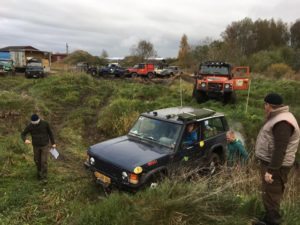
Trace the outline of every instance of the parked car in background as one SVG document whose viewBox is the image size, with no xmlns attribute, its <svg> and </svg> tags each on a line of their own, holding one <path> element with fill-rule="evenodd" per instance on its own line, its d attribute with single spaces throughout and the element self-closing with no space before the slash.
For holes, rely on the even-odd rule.
<svg viewBox="0 0 300 225">
<path fill-rule="evenodd" d="M 89 63 L 87 62 L 78 62 L 75 67 L 76 69 L 76 71 L 81 72 L 87 72 L 89 67 Z"/>
<path fill-rule="evenodd" d="M 0 59 L 0 75 L 13 75 L 15 72 L 13 61 L 14 60 L 8 59 Z"/>
<path fill-rule="evenodd" d="M 119 64 L 115 63 L 110 63 L 105 66 L 100 68 L 98 72 L 98 75 L 102 76 L 105 75 L 113 75 L 117 77 L 121 77 L 125 75 L 126 69 L 119 66 Z"/>
<path fill-rule="evenodd" d="M 89 66 L 87 69 L 86 73 L 91 74 L 93 76 L 97 76 L 98 74 L 98 67 L 96 66 Z"/>
<path fill-rule="evenodd" d="M 208 109 L 198 109 L 190 107 L 175 107 L 146 112 L 141 114 L 127 135 L 108 140 L 89 147 L 87 152 L 88 158 L 84 165 L 92 172 L 96 182 L 108 191 L 113 187 L 130 191 L 136 191 L 142 188 L 155 186 L 162 177 L 167 176 L 182 167 L 191 169 L 191 171 L 204 172 L 210 174 L 214 173 L 218 167 L 225 162 L 226 154 L 226 133 L 228 130 L 228 125 L 224 115 Z M 194 139 L 190 140 L 189 138 L 191 124 L 192 125 L 194 134 Z"/>
<path fill-rule="evenodd" d="M 164 64 L 157 64 L 159 65 L 155 65 L 154 71 L 155 75 L 160 75 L 161 73 L 166 67 Z"/>
<path fill-rule="evenodd" d="M 140 63 L 131 68 L 128 68 L 126 71 L 126 75 L 134 78 L 139 76 L 142 77 L 151 79 L 155 77 L 155 70 L 154 72 L 155 67 L 154 64 L 150 63 Z"/>
<path fill-rule="evenodd" d="M 179 68 L 178 66 L 170 66 L 164 69 L 160 72 L 160 76 L 167 77 L 173 76 L 176 75 L 183 73 L 182 72 Z"/>
<path fill-rule="evenodd" d="M 27 63 L 25 71 L 25 77 L 28 78 L 44 78 L 46 74 L 45 75 L 44 68 L 44 67 L 42 63 L 39 59 L 32 59 Z"/>
</svg>

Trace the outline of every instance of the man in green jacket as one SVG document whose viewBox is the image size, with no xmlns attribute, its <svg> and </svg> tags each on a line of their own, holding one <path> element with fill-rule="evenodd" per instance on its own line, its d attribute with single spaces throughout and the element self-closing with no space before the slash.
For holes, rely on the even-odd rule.
<svg viewBox="0 0 300 225">
<path fill-rule="evenodd" d="M 49 150 L 49 138 L 54 149 L 56 146 L 53 135 L 52 131 L 47 121 L 41 120 L 37 114 L 33 114 L 31 117 L 31 122 L 24 130 L 21 134 L 21 137 L 25 143 L 26 144 L 31 144 L 31 142 L 33 146 L 34 156 L 34 161 L 36 165 L 37 169 L 37 175 L 38 179 L 47 181 L 47 162 Z M 26 138 L 26 137 L 28 133 L 30 134 L 32 138 L 32 143 L 30 140 Z"/>
<path fill-rule="evenodd" d="M 240 140 L 236 138 L 235 133 L 232 131 L 228 131 L 226 135 L 227 141 L 228 142 L 227 147 L 228 152 L 227 163 L 228 166 L 232 166 L 236 164 L 240 166 L 241 166 L 245 165 L 246 161 L 248 158 L 248 154 Z"/>
</svg>

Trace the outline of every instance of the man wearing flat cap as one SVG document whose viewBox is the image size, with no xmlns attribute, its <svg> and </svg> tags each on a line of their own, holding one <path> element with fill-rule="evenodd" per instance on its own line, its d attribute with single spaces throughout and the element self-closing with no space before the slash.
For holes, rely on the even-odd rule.
<svg viewBox="0 0 300 225">
<path fill-rule="evenodd" d="M 264 99 L 264 107 L 266 118 L 266 120 L 257 137 L 255 149 L 255 154 L 260 162 L 260 170 L 262 181 L 262 199 L 266 211 L 263 219 L 253 224 L 259 225 L 276 225 L 281 224 L 280 205 L 283 196 L 285 185 L 287 181 L 289 172 L 293 165 L 294 165 L 295 157 L 298 147 L 300 136 L 300 132 L 298 124 L 293 114 L 289 112 L 289 107 L 284 105 L 282 97 L 276 93 L 269 93 Z"/>
<path fill-rule="evenodd" d="M 28 133 L 31 135 L 34 154 L 34 161 L 36 165 L 37 169 L 37 175 L 38 179 L 42 180 L 47 181 L 47 162 L 49 150 L 49 138 L 54 149 L 56 146 L 53 135 L 52 131 L 47 121 L 41 120 L 37 114 L 33 114 L 31 117 L 31 122 L 24 130 L 21 134 L 21 137 L 25 143 L 26 144 L 31 144 L 31 141 L 28 139 L 26 137 Z"/>
</svg>

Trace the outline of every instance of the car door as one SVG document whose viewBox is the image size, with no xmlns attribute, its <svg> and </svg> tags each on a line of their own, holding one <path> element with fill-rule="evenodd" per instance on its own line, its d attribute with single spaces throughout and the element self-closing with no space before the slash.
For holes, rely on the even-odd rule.
<svg viewBox="0 0 300 225">
<path fill-rule="evenodd" d="M 232 71 L 233 77 L 233 89 L 236 90 L 246 90 L 249 88 L 250 76 L 250 68 L 248 67 L 234 67 Z"/>
<path fill-rule="evenodd" d="M 182 161 L 186 162 L 194 159 L 198 157 L 196 156 L 199 155 L 200 145 L 199 147 L 200 133 L 201 128 L 200 126 L 200 122 L 194 122 L 195 126 L 194 132 L 195 131 L 197 135 L 197 139 L 191 144 L 185 144 L 184 141 L 186 135 L 188 134 L 186 132 L 187 124 L 182 135 L 182 137 L 180 143 L 179 148 L 175 154 L 174 159 L 176 161 Z"/>
<path fill-rule="evenodd" d="M 222 117 L 213 117 L 202 121 L 201 128 L 201 138 L 199 146 L 200 146 L 202 155 L 207 154 L 209 154 L 211 150 L 215 149 L 218 147 L 222 147 L 223 150 L 225 150 L 226 142 L 226 132 L 228 129 L 227 122 L 226 124 Z"/>
</svg>

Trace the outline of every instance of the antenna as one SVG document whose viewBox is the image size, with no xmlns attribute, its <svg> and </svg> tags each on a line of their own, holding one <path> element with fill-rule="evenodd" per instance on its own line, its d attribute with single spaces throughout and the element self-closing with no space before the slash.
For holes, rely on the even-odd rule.
<svg viewBox="0 0 300 225">
<path fill-rule="evenodd" d="M 181 109 L 183 105 L 183 101 L 182 90 L 182 83 L 181 74 L 180 76 L 180 95 L 181 105 Z"/>
<path fill-rule="evenodd" d="M 250 78 L 249 83 L 248 92 L 246 104 L 245 113 L 247 113 L 249 100 L 250 91 L 251 85 L 251 80 Z"/>
</svg>

